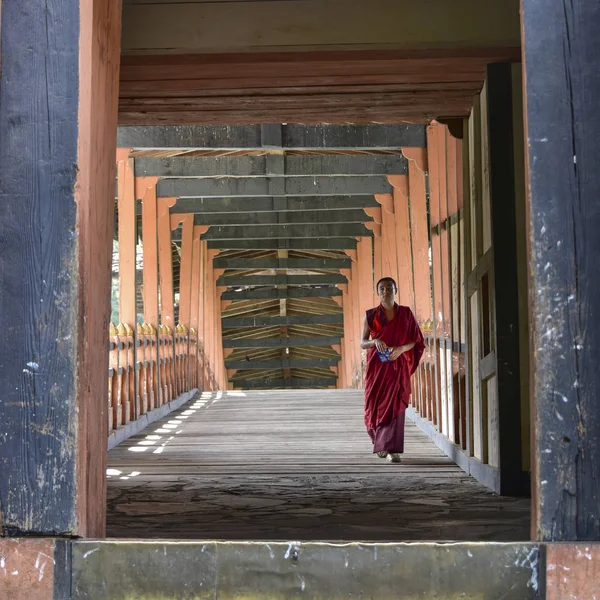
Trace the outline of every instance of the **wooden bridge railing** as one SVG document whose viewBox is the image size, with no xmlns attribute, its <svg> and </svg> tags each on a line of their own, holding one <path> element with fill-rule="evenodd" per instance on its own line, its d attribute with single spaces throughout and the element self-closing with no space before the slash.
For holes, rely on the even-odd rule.
<svg viewBox="0 0 600 600">
<path fill-rule="evenodd" d="M 158 330 L 150 324 L 137 324 L 135 332 L 128 324 L 119 323 L 117 326 L 111 323 L 109 331 L 108 416 L 109 434 L 143 415 L 172 401 L 183 394 L 199 387 L 202 370 L 202 352 L 196 331 L 179 324 L 174 332 L 167 326 L 163 325 Z"/>
</svg>

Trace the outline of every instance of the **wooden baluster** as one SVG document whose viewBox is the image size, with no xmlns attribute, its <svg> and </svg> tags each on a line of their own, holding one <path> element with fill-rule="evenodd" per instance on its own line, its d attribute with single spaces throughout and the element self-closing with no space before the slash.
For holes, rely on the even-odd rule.
<svg viewBox="0 0 600 600">
<path fill-rule="evenodd" d="M 144 341 L 144 382 L 145 408 L 146 412 L 151 411 L 153 407 L 153 403 L 152 399 L 153 395 L 152 380 L 152 340 L 145 323 L 141 325 Z"/>
<path fill-rule="evenodd" d="M 125 340 L 124 338 L 126 362 L 125 366 L 127 375 L 126 380 L 127 390 L 129 402 L 129 421 L 135 421 L 139 414 L 139 407 L 138 398 L 136 390 L 136 376 L 135 353 L 135 338 L 133 330 L 129 324 L 125 323 Z"/>
<path fill-rule="evenodd" d="M 145 414 L 148 410 L 147 376 L 146 340 L 142 324 L 138 323 L 136 325 L 136 358 L 137 380 L 137 386 L 140 408 L 139 416 Z"/>
<path fill-rule="evenodd" d="M 119 420 L 119 425 L 123 425 L 129 423 L 129 402 L 126 367 L 127 362 L 125 342 L 126 334 L 125 326 L 120 322 L 117 326 L 117 337 L 118 363 L 117 367 L 119 406 L 120 411 Z"/>
<path fill-rule="evenodd" d="M 190 376 L 190 383 L 191 389 L 198 388 L 197 367 L 196 362 L 198 359 L 198 355 L 197 334 L 196 330 L 192 327 L 189 334 L 189 362 L 190 366 L 189 370 Z"/>
<path fill-rule="evenodd" d="M 118 332 L 116 326 L 110 322 L 109 329 L 109 413 L 108 417 L 109 425 L 109 432 L 120 427 L 120 409 L 119 405 L 120 399 L 118 381 Z"/>
</svg>

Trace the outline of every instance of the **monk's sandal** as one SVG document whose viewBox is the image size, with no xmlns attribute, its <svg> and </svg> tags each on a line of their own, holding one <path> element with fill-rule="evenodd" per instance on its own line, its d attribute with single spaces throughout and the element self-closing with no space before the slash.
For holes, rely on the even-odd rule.
<svg viewBox="0 0 600 600">
<path fill-rule="evenodd" d="M 387 457 L 388 462 L 393 463 L 401 463 L 401 455 L 398 453 L 389 453 Z"/>
<path fill-rule="evenodd" d="M 381 451 L 376 453 L 379 458 L 387 458 L 389 455 L 390 454 L 386 451 Z"/>
</svg>

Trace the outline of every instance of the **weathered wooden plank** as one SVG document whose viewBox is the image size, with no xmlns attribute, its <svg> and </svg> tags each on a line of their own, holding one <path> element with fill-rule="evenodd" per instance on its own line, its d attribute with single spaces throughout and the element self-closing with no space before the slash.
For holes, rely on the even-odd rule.
<svg viewBox="0 0 600 600">
<path fill-rule="evenodd" d="M 279 249 L 302 250 L 335 250 L 356 249 L 357 245 L 357 239 L 349 237 L 341 238 L 302 238 L 296 239 L 282 238 L 258 239 L 208 240 L 208 249 L 230 249 L 253 250 L 275 250 Z"/>
<path fill-rule="evenodd" d="M 311 358 L 309 359 L 299 359 L 261 360 L 226 360 L 225 364 L 228 369 L 242 369 L 246 370 L 255 369 L 285 369 L 298 368 L 303 369 L 317 367 L 323 367 L 336 366 L 340 358 Z"/>
<path fill-rule="evenodd" d="M 171 209 L 170 213 L 227 213 L 251 210 L 255 213 L 294 211 L 318 211 L 359 209 L 378 206 L 372 194 L 367 195 L 335 196 L 293 196 L 271 197 L 196 198 L 179 198 L 176 203 Z"/>
<path fill-rule="evenodd" d="M 362 148 L 398 150 L 405 146 L 425 147 L 425 131 L 423 125 L 329 125 L 307 126 L 290 124 L 283 126 L 282 146 L 287 150 L 311 150 L 324 149 L 337 150 Z M 117 143 L 118 147 L 131 148 L 145 148 L 220 149 L 263 149 L 260 125 L 232 126 L 175 126 L 119 127 Z"/>
<path fill-rule="evenodd" d="M 185 157 L 163 158 L 137 158 L 135 164 L 136 175 L 141 176 L 177 177 L 212 176 L 267 176 L 267 155 L 257 156 Z M 327 176 L 404 174 L 407 169 L 406 159 L 400 154 L 368 155 L 284 155 L 284 174 L 289 175 L 320 175 Z"/>
<path fill-rule="evenodd" d="M 287 285 L 327 285 L 344 284 L 348 282 L 346 277 L 338 273 L 330 273 L 319 275 L 225 275 L 221 276 L 217 281 L 217 285 L 222 286 L 264 286 Z"/>
<path fill-rule="evenodd" d="M 277 225 L 281 224 L 292 225 L 321 224 L 356 223 L 363 223 L 372 221 L 371 217 L 367 216 L 363 210 L 357 209 L 322 211 L 290 211 L 253 213 L 251 204 L 248 204 L 244 211 L 239 211 L 227 213 L 204 213 L 195 215 L 195 223 L 199 225 L 220 226 L 232 226 Z"/>
<path fill-rule="evenodd" d="M 137 82 L 152 85 L 152 81 L 171 82 L 178 91 L 185 80 L 186 84 L 224 89 L 228 87 L 244 88 L 246 82 L 254 88 L 286 86 L 337 86 L 350 82 L 352 77 L 361 84 L 392 82 L 416 84 L 420 83 L 481 82 L 485 74 L 486 64 L 511 61 L 520 59 L 518 32 L 513 29 L 514 44 L 491 47 L 472 46 L 463 48 L 386 50 L 346 50 L 224 53 L 196 54 L 183 54 L 123 55 L 121 62 L 121 85 Z M 227 68 L 227 78 L 223 72 Z"/>
<path fill-rule="evenodd" d="M 307 258 L 303 259 L 273 258 L 222 258 L 216 257 L 214 261 L 215 268 L 234 269 L 262 269 L 301 270 L 330 269 L 345 269 L 351 266 L 351 258 Z"/>
<path fill-rule="evenodd" d="M 467 476 L 408 420 L 403 464 L 390 465 L 374 456 L 363 422 L 363 391 L 302 389 L 293 391 L 251 390 L 198 395 L 191 403 L 111 451 L 109 478 L 110 501 L 109 532 L 114 536 L 267 540 L 354 539 L 358 528 L 367 539 L 430 540 L 434 538 L 477 540 L 527 539 L 528 501 L 497 497 Z M 271 376 L 243 381 L 249 386 L 262 383 Z M 476 523 L 471 517 L 474 511 L 479 515 Z M 333 378 L 332 374 L 317 377 Z"/>
<path fill-rule="evenodd" d="M 326 287 L 310 288 L 301 288 L 297 287 L 293 289 L 243 289 L 224 291 L 221 296 L 222 300 L 270 299 L 320 298 L 341 296 L 343 291 L 338 288 L 331 286 Z"/>
<path fill-rule="evenodd" d="M 79 0 L 49 1 L 33 0 L 27 3 L 2 3 L 2 82 L 0 86 L 0 203 L 1 218 L 0 319 L 3 333 L 0 343 L 1 422 L 0 451 L 0 526 L 2 535 L 103 536 L 105 509 L 105 467 L 108 353 L 106 347 L 115 171 L 115 144 L 120 24 L 120 3 L 106 3 L 101 11 L 87 2 L 84 11 Z"/>
<path fill-rule="evenodd" d="M 182 178 L 160 179 L 157 188 L 158 197 L 244 197 L 253 196 L 258 197 L 273 196 L 273 186 L 278 184 L 277 177 L 241 177 L 237 178 Z M 360 195 L 391 192 L 391 187 L 384 176 L 287 176 L 283 178 L 283 184 L 279 195 L 311 196 L 320 195 Z"/>
<path fill-rule="evenodd" d="M 243 339 L 227 338 L 223 340 L 223 347 L 226 348 L 286 348 L 326 346 L 331 346 L 340 343 L 340 337 L 324 336 L 319 336 L 315 337 L 291 337 L 273 338 Z"/>
<path fill-rule="evenodd" d="M 557 0 L 551 0 L 541 5 L 530 0 L 523 0 L 526 117 L 529 170 L 526 183 L 529 194 L 528 230 L 531 247 L 529 266 L 532 287 L 530 297 L 532 341 L 531 358 L 535 448 L 533 485 L 535 504 L 533 528 L 533 538 L 548 540 L 600 540 L 600 368 L 600 331 L 597 312 L 600 301 L 597 258 L 600 254 L 600 175 L 597 169 L 597 160 L 600 153 L 600 114 L 597 107 L 600 90 L 600 73 L 596 65 L 600 50 L 600 13 L 596 2 L 589 0 L 567 6 Z"/>
<path fill-rule="evenodd" d="M 294 325 L 343 324 L 343 314 L 325 314 L 323 315 L 297 316 L 287 316 L 283 317 L 279 316 L 257 317 L 237 318 L 230 318 L 224 317 L 222 320 L 223 324 L 223 328 L 252 327 L 280 325 Z"/>
<path fill-rule="evenodd" d="M 240 240 L 247 242 L 251 240 L 277 239 L 288 240 L 304 240 L 308 238 L 318 238 L 318 243 L 313 247 L 321 249 L 327 248 L 322 240 L 326 238 L 369 237 L 371 233 L 363 224 L 350 223 L 346 224 L 340 224 L 330 223 L 324 224 L 289 225 L 278 224 L 274 225 L 234 226 L 212 226 L 201 238 L 205 240 L 229 240 L 233 241 Z M 174 235 L 172 239 L 177 240 L 178 236 Z M 225 245 L 229 248 L 235 248 L 235 246 Z M 284 243 L 283 248 L 289 248 Z M 249 249 L 254 249 L 251 244 Z"/>
</svg>

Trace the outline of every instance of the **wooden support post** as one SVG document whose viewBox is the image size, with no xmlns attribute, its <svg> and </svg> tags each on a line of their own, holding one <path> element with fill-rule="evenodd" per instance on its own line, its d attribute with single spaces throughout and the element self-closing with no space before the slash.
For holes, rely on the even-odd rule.
<svg viewBox="0 0 600 600">
<path fill-rule="evenodd" d="M 500 493 L 510 495 L 523 495 L 529 492 L 526 475 L 522 472 L 520 352 L 519 327 L 519 306 L 517 237 L 515 160 L 513 126 L 514 119 L 521 119 L 522 115 L 513 113 L 513 66 L 508 63 L 489 65 L 487 78 L 488 96 L 488 121 L 490 160 L 490 188 L 494 258 L 494 285 L 496 325 L 493 332 L 496 363 L 497 405 L 494 411 L 497 415 L 500 476 Z M 515 91 L 520 95 L 521 89 Z"/>
<path fill-rule="evenodd" d="M 207 280 L 208 250 L 206 241 L 201 240 L 200 273 L 199 300 L 199 342 L 201 346 L 203 375 L 202 374 L 203 389 L 210 390 L 209 379 L 209 372 L 210 366 L 207 347 L 208 341 L 207 331 L 208 307 Z"/>
<path fill-rule="evenodd" d="M 191 294 L 192 266 L 194 235 L 194 219 L 192 214 L 183 215 L 182 225 L 181 259 L 180 278 L 179 323 L 184 325 L 189 328 L 190 324 L 191 306 Z"/>
<path fill-rule="evenodd" d="M 398 262 L 396 238 L 394 208 L 393 194 L 375 194 L 374 197 L 381 206 L 381 235 L 382 253 L 381 268 L 382 276 L 389 276 L 398 281 Z"/>
<path fill-rule="evenodd" d="M 387 176 L 393 188 L 393 197 L 395 220 L 395 230 L 398 272 L 399 304 L 410 307 L 414 314 L 416 312 L 415 301 L 412 252 L 410 234 L 409 189 L 407 175 Z"/>
<path fill-rule="evenodd" d="M 162 404 L 161 395 L 160 373 L 159 320 L 158 291 L 158 217 L 157 208 L 156 185 L 158 178 L 152 177 L 136 178 L 136 198 L 142 199 L 142 238 L 143 260 L 143 310 L 146 334 L 151 347 L 150 358 L 150 408 L 156 408 Z"/>
<path fill-rule="evenodd" d="M 600 115 L 598 108 L 600 81 L 597 58 L 600 54 L 600 13 L 596 0 L 584 0 L 569 7 L 557 0 L 540 3 L 529 0 L 522 1 L 526 133 L 528 158 L 529 223 L 531 293 L 530 297 L 532 348 L 530 354 L 531 363 L 534 425 L 533 484 L 534 491 L 533 538 L 545 540 L 600 540 L 600 368 L 600 324 L 598 318 L 600 295 L 597 258 L 600 254 L 600 180 L 596 167 L 600 150 Z"/>
<path fill-rule="evenodd" d="M 461 331 L 461 307 L 462 273 L 464 269 L 461 252 L 461 244 L 464 243 L 461 236 L 462 214 L 459 208 L 462 204 L 462 185 L 463 170 L 462 159 L 462 141 L 451 136 L 449 130 L 446 137 L 446 149 L 448 169 L 448 203 L 449 269 L 450 279 L 449 286 L 451 314 L 450 325 L 452 377 L 453 414 L 454 424 L 454 441 L 465 449 L 466 424 L 464 388 L 461 377 L 462 354 Z"/>
<path fill-rule="evenodd" d="M 105 529 L 108 354 L 107 349 L 115 171 L 115 152 L 121 15 L 119 2 L 64 0 L 60 5 L 35 0 L 2 4 L 2 81 L 0 87 L 0 176 L 3 267 L 0 271 L 0 321 L 3 329 L 0 344 L 1 424 L 0 526 L 2 535 L 103 536 Z"/>
<path fill-rule="evenodd" d="M 408 179 L 410 210 L 410 223 L 415 299 L 415 315 L 429 341 L 425 354 L 424 362 L 427 402 L 426 415 L 435 425 L 439 425 L 439 414 L 437 400 L 437 389 L 435 385 L 435 358 L 436 354 L 435 339 L 431 339 L 433 323 L 432 307 L 431 276 L 429 261 L 429 241 L 425 173 L 428 169 L 427 152 L 420 148 L 403 148 L 403 154 L 408 160 Z"/>
<path fill-rule="evenodd" d="M 172 263 L 171 226 L 169 212 L 169 208 L 175 204 L 176 198 L 159 198 L 157 219 L 159 260 L 160 300 L 161 345 L 164 370 L 161 382 L 164 395 L 163 402 L 170 402 L 176 395 L 175 370 L 175 358 L 174 335 L 175 329 Z"/>
<path fill-rule="evenodd" d="M 436 124 L 427 127 L 428 149 L 429 181 L 430 228 L 431 248 L 431 262 L 433 273 L 433 346 L 435 350 L 435 375 L 438 422 L 439 431 L 445 435 L 448 435 L 447 408 L 447 399 L 445 385 L 445 357 L 443 345 L 443 283 L 440 234 L 441 230 L 440 215 L 440 189 L 442 174 L 445 183 L 445 172 L 440 164 L 439 142 L 440 126 Z"/>
<path fill-rule="evenodd" d="M 189 335 L 191 311 L 191 294 L 194 227 L 194 214 L 189 214 L 171 215 L 171 230 L 176 229 L 181 221 L 182 227 L 181 256 L 179 286 L 179 294 L 178 333 L 176 337 L 179 341 L 177 345 L 177 363 L 178 375 L 177 379 L 179 384 L 178 395 L 189 391 Z M 173 224 L 174 216 L 177 226 Z"/>
<path fill-rule="evenodd" d="M 195 341 L 195 345 L 191 354 L 191 362 L 190 375 L 192 379 L 193 387 L 200 387 L 202 379 L 202 361 L 199 344 L 200 336 L 200 324 L 201 314 L 200 297 L 201 275 L 201 242 L 200 237 L 202 233 L 202 226 L 194 226 L 193 237 L 191 279 L 191 295 L 190 302 L 191 306 L 190 321 L 190 333 Z"/>
<path fill-rule="evenodd" d="M 410 207 L 412 240 L 412 251 L 414 266 L 414 278 L 416 317 L 420 324 L 424 324 L 432 319 L 432 302 L 430 282 L 429 251 L 429 238 L 427 228 L 427 207 L 425 177 L 425 173 L 428 167 L 426 150 L 421 148 L 403 148 L 403 154 L 408 159 Z"/>
<path fill-rule="evenodd" d="M 119 279 L 119 319 L 131 332 L 131 340 L 127 340 L 127 345 L 131 344 L 131 351 L 127 353 L 128 360 L 121 365 L 128 401 L 127 408 L 128 412 L 126 422 L 130 420 L 136 420 L 142 411 L 136 375 L 137 370 L 136 325 L 137 317 L 136 312 L 136 240 L 137 236 L 135 183 L 134 168 L 134 159 L 129 157 L 130 149 L 118 149 L 117 154 L 118 231 Z"/>
<path fill-rule="evenodd" d="M 366 223 L 365 226 L 373 231 L 373 261 L 374 283 L 383 277 L 383 270 L 382 257 L 383 253 L 381 236 L 382 230 L 381 224 L 382 222 L 382 210 L 380 206 L 379 208 L 369 208 L 365 209 L 365 213 L 374 218 L 374 222 Z M 380 303 L 376 289 L 373 288 L 372 292 L 374 305 L 376 306 Z"/>
</svg>

